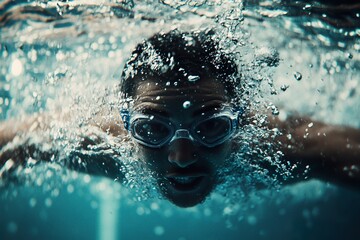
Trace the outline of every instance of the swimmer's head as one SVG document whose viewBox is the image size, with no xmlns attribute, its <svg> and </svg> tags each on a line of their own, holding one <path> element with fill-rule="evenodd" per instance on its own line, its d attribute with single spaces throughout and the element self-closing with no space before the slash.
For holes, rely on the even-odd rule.
<svg viewBox="0 0 360 240">
<path fill-rule="evenodd" d="M 231 138 L 236 130 L 238 112 L 231 107 L 239 96 L 235 87 L 239 78 L 235 61 L 221 50 L 211 31 L 194 33 L 182 33 L 178 31 L 172 31 L 165 34 L 157 34 L 143 43 L 139 44 L 126 64 L 122 75 L 121 90 L 124 97 L 133 99 L 134 102 L 128 112 L 122 115 L 125 123 L 139 149 L 140 157 L 155 174 L 160 191 L 168 200 L 181 207 L 190 207 L 200 203 L 209 195 L 219 181 L 218 176 L 219 169 L 222 169 L 232 150 L 233 143 Z"/>
<path fill-rule="evenodd" d="M 159 33 L 138 45 L 125 65 L 121 77 L 121 92 L 127 97 L 134 97 L 135 91 L 141 82 L 150 78 L 156 80 L 158 84 L 179 84 L 183 82 L 195 82 L 199 80 L 210 78 L 214 79 L 224 85 L 226 93 L 233 101 L 238 100 L 239 91 L 233 86 L 239 86 L 240 79 L 234 57 L 229 53 L 225 53 L 216 39 L 216 36 L 212 30 L 193 32 L 182 32 L 174 30 L 167 33 Z"/>
</svg>

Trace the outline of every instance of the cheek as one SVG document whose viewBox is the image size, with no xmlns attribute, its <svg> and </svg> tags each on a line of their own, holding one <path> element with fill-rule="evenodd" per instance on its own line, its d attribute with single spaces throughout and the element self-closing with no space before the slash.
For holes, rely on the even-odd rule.
<svg viewBox="0 0 360 240">
<path fill-rule="evenodd" d="M 209 160 L 215 165 L 218 165 L 223 163 L 230 155 L 232 150 L 232 146 L 230 142 L 227 142 L 225 143 L 210 149 L 209 148 L 205 149 L 202 150 L 204 156 Z"/>
<path fill-rule="evenodd" d="M 152 170 L 160 168 L 162 166 L 163 166 L 167 159 L 167 155 L 165 151 L 160 149 L 153 149 L 141 146 L 139 146 L 139 158 L 146 163 L 147 166 Z"/>
</svg>

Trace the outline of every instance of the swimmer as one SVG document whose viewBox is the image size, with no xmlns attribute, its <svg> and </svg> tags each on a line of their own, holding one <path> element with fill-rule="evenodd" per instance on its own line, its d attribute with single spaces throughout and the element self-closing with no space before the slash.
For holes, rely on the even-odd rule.
<svg viewBox="0 0 360 240">
<path fill-rule="evenodd" d="M 241 86 L 241 74 L 232 55 L 224 52 L 212 37 L 212 31 L 185 33 L 174 30 L 168 33 L 159 33 L 138 45 L 125 65 L 121 78 L 120 89 L 124 102 L 120 110 L 119 119 L 112 122 L 101 123 L 94 121 L 93 125 L 110 135 L 124 140 L 127 135 L 138 149 L 139 158 L 151 171 L 156 173 L 156 180 L 162 195 L 177 206 L 190 207 L 203 202 L 216 186 L 218 181 L 216 173 L 239 147 L 234 137 L 249 121 L 253 114 L 248 109 L 252 102 L 246 102 L 242 97 L 242 91 L 233 86 Z M 278 128 L 282 134 L 272 141 L 280 143 L 283 154 L 281 161 L 299 164 L 298 173 L 294 173 L 292 178 L 283 181 L 284 185 L 303 181 L 307 179 L 317 179 L 360 189 L 360 131 L 351 127 L 327 125 L 323 123 L 314 121 L 306 117 L 290 117 L 282 122 L 275 116 L 268 116 L 268 129 Z M 35 124 L 38 129 L 45 129 L 47 120 L 44 116 L 34 118 L 25 123 L 17 124 L 5 122 L 0 126 L 0 141 L 2 148 L 0 155 L 0 166 L 5 166 L 9 160 L 19 166 L 30 158 L 48 161 L 56 152 L 38 152 L 33 145 L 10 151 L 7 147 L 16 136 L 28 131 Z M 119 172 L 119 165 L 111 158 L 98 159 L 83 155 L 80 159 L 86 163 L 86 169 L 76 165 L 76 161 L 71 161 L 66 167 L 91 174 L 102 175 L 113 179 L 122 177 L 124 173 Z M 91 140 L 87 140 L 80 146 L 86 149 Z M 300 174 L 306 166 L 310 166 L 306 175 Z"/>
</svg>

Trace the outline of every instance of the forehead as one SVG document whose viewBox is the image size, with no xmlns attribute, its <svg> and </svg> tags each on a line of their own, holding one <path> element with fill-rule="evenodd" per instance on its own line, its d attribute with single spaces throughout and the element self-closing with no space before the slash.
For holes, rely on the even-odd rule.
<svg viewBox="0 0 360 240">
<path fill-rule="evenodd" d="M 230 101 L 226 95 L 223 84 L 216 80 L 209 78 L 205 79 L 201 79 L 195 82 L 173 81 L 157 81 L 153 79 L 145 80 L 139 83 L 135 93 L 135 99 L 134 108 L 138 110 L 145 108 L 163 108 L 167 111 L 182 111 L 185 109 L 197 109 L 209 104 L 218 105 L 229 103 Z"/>
</svg>

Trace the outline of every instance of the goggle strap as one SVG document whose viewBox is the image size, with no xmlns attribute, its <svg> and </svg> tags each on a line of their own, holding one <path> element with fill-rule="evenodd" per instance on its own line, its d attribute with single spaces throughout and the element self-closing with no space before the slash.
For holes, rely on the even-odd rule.
<svg viewBox="0 0 360 240">
<path fill-rule="evenodd" d="M 238 128 L 242 121 L 242 116 L 244 113 L 245 112 L 243 107 L 242 107 L 236 106 L 238 107 L 234 107 L 234 112 L 238 113 L 237 114 L 237 117 L 234 121 L 233 119 L 233 124 L 235 125 L 232 125 L 237 127 L 235 128 Z"/>
<path fill-rule="evenodd" d="M 120 112 L 121 117 L 124 124 L 124 128 L 127 130 L 131 129 L 130 128 L 130 115 L 129 111 L 125 109 L 121 109 Z"/>
</svg>

